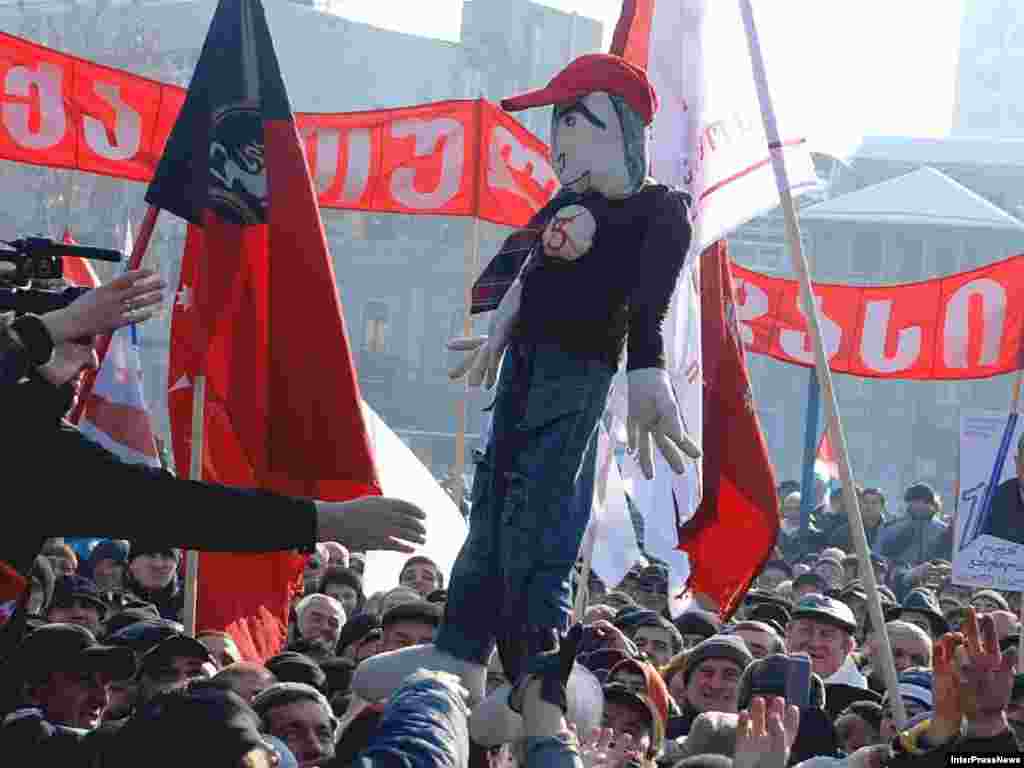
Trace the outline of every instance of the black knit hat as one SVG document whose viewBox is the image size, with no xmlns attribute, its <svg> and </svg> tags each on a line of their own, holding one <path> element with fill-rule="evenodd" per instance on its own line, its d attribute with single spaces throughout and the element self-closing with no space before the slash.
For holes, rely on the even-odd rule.
<svg viewBox="0 0 1024 768">
<path fill-rule="evenodd" d="M 747 618 L 753 620 L 761 621 L 778 627 L 781 634 L 784 634 L 784 630 L 790 619 L 790 611 L 781 605 L 773 603 L 763 603 L 757 605 L 747 613 Z"/>
<path fill-rule="evenodd" d="M 925 616 L 929 622 L 933 639 L 937 639 L 949 631 L 949 625 L 930 591 L 915 589 L 910 592 L 904 600 L 899 615 L 909 612 L 919 613 Z"/>
<path fill-rule="evenodd" d="M 129 563 L 139 556 L 149 554 L 168 554 L 172 556 L 176 559 L 180 559 L 181 551 L 161 541 L 139 539 L 131 541 L 128 559 Z"/>
<path fill-rule="evenodd" d="M 676 628 L 682 636 L 691 635 L 703 636 L 706 640 L 721 631 L 721 620 L 714 614 L 700 610 L 691 610 L 683 613 L 674 620 Z"/>
<path fill-rule="evenodd" d="M 374 614 L 361 613 L 349 618 L 342 628 L 336 648 L 339 655 L 344 653 L 346 648 L 360 640 L 373 630 L 380 628 L 380 619 Z"/>
<path fill-rule="evenodd" d="M 688 685 L 690 677 L 702 661 L 718 658 L 726 659 L 735 663 L 740 668 L 741 672 L 751 663 L 753 657 L 742 638 L 734 635 L 715 635 L 694 647 L 689 653 L 684 671 L 684 685 Z"/>
<path fill-rule="evenodd" d="M 131 679 L 136 669 L 135 656 L 129 649 L 100 644 L 91 632 L 78 625 L 63 623 L 50 623 L 42 626 L 28 634 L 14 652 L 10 662 L 11 677 L 29 680 L 53 671 L 78 672 L 90 670 L 101 670 L 107 672 L 113 680 Z"/>
<path fill-rule="evenodd" d="M 327 678 L 321 667 L 312 659 L 306 655 L 290 651 L 285 651 L 267 660 L 265 667 L 276 677 L 279 682 L 293 682 L 307 684 L 323 692 Z"/>
<path fill-rule="evenodd" d="M 238 765 L 242 756 L 264 744 L 259 717 L 246 702 L 234 692 L 222 690 L 209 684 L 158 695 L 131 718 L 119 732 L 114 745 L 111 765 L 120 768 L 140 765 L 140 756 L 145 755 L 146 766 L 179 766 L 185 764 L 220 766 Z"/>
<path fill-rule="evenodd" d="M 938 497 L 933 488 L 925 482 L 920 482 L 912 485 L 906 489 L 903 500 L 907 503 L 914 501 L 923 501 L 934 505 L 938 503 Z"/>
<path fill-rule="evenodd" d="M 435 603 L 430 603 L 424 600 L 420 600 L 397 605 L 387 611 L 381 618 L 381 627 L 385 628 L 399 622 L 418 622 L 436 627 L 440 624 L 442 613 L 441 607 Z"/>
</svg>

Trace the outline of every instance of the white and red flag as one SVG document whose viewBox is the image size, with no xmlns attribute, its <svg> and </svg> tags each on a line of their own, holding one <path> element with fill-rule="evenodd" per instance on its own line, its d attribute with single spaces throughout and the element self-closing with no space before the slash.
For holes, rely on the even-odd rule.
<svg viewBox="0 0 1024 768">
<path fill-rule="evenodd" d="M 148 408 L 144 398 L 142 380 L 143 372 L 139 351 L 137 327 L 132 324 L 115 332 L 84 406 L 78 426 L 82 433 L 128 462 L 158 467 L 160 463 Z M 88 261 L 74 257 L 64 257 L 65 279 L 78 285 L 95 288 L 100 283 Z M 126 223 L 124 251 L 126 260 L 132 252 L 131 224 Z M 67 243 L 74 243 L 70 231 L 66 229 L 63 240 Z"/>
<path fill-rule="evenodd" d="M 667 367 L 674 383 L 687 432 L 700 443 L 704 444 L 708 379 L 702 347 L 701 260 L 695 257 L 753 218 L 780 205 L 751 65 L 746 35 L 738 3 L 733 0 L 625 0 L 610 51 L 645 69 L 659 97 L 660 107 L 654 123 L 651 150 L 651 174 L 660 181 L 686 189 L 692 198 L 693 250 L 680 277 L 664 326 Z M 654 481 L 646 481 L 629 456 L 622 466 L 632 498 L 645 517 L 645 550 L 670 564 L 670 607 L 674 615 L 685 609 L 687 587 L 706 592 L 725 610 L 749 584 L 747 563 L 734 578 L 706 578 L 695 571 L 710 568 L 713 564 L 691 562 L 693 552 L 708 553 L 690 525 L 685 552 L 681 550 L 681 534 L 707 496 L 706 486 L 718 487 L 718 479 L 704 476 L 708 462 L 695 462 L 684 475 L 675 475 L 662 457 L 657 455 Z M 793 196 L 817 187 L 818 181 L 804 140 L 798 133 L 782 134 Z M 716 288 L 727 287 L 726 306 L 731 308 L 731 281 L 718 274 L 723 253 L 702 260 L 714 263 Z M 712 513 L 702 516 L 702 526 L 722 526 L 727 519 Z M 713 567 L 736 561 L 725 554 Z M 707 503 L 718 505 L 717 493 Z M 750 408 L 750 403 L 737 404 L 737 408 Z"/>
</svg>

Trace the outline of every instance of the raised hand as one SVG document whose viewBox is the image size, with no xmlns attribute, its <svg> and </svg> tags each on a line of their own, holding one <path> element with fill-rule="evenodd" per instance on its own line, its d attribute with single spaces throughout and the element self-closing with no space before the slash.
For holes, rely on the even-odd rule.
<svg viewBox="0 0 1024 768">
<path fill-rule="evenodd" d="M 159 312 L 166 283 L 154 270 L 144 269 L 126 272 L 110 282 L 89 291 L 64 308 L 46 314 L 43 318 L 55 344 L 77 338 L 109 333 L 130 324 L 143 322 Z"/>
<path fill-rule="evenodd" d="M 426 528 L 422 522 L 426 514 L 418 507 L 410 502 L 388 497 L 368 496 L 345 502 L 316 501 L 318 538 L 324 541 L 338 541 L 354 551 L 383 550 L 411 553 L 415 551 L 413 544 L 425 543 Z"/>
<path fill-rule="evenodd" d="M 632 735 L 626 734 L 618 734 L 610 728 L 593 729 L 588 739 L 579 739 L 579 752 L 584 768 L 618 768 L 627 762 L 634 751 Z M 570 725 L 570 730 L 575 733 L 575 726 Z"/>
<path fill-rule="evenodd" d="M 963 630 L 967 645 L 958 647 L 954 656 L 959 673 L 961 708 L 970 730 L 986 732 L 993 729 L 997 734 L 1006 729 L 1005 712 L 1010 700 L 1016 669 L 1016 650 L 1003 654 L 1000 649 L 999 639 L 993 618 L 985 614 L 979 619 L 974 608 L 970 606 Z"/>
<path fill-rule="evenodd" d="M 937 745 L 944 744 L 959 735 L 962 719 L 962 708 L 960 682 L 960 677 L 956 662 L 957 651 L 965 644 L 965 637 L 959 633 L 948 633 L 941 637 L 935 648 L 933 656 L 933 680 L 934 714 L 927 735 L 930 743 Z"/>
<path fill-rule="evenodd" d="M 733 764 L 735 768 L 784 768 L 787 764 L 791 748 L 796 738 L 800 716 L 799 709 L 792 705 L 787 707 L 782 697 L 773 697 L 768 705 L 763 697 L 753 697 L 750 707 L 739 714 L 736 736 L 736 746 Z"/>
<path fill-rule="evenodd" d="M 645 477 L 652 480 L 654 473 L 653 445 L 656 445 L 674 472 L 681 475 L 685 470 L 686 458 L 695 459 L 701 457 L 701 450 L 684 431 L 680 411 L 667 371 L 656 368 L 647 368 L 628 371 L 628 417 L 627 430 L 630 451 L 635 454 Z"/>
<path fill-rule="evenodd" d="M 447 345 L 448 349 L 455 351 L 464 351 L 469 353 L 460 364 L 449 371 L 449 377 L 454 380 L 460 379 L 468 373 L 468 382 L 470 386 L 477 387 L 483 385 L 485 389 L 491 389 L 495 383 L 501 359 L 507 347 L 518 320 L 522 287 L 517 279 L 509 288 L 494 312 L 490 322 L 489 333 L 485 336 L 463 337 L 451 339 Z"/>
</svg>

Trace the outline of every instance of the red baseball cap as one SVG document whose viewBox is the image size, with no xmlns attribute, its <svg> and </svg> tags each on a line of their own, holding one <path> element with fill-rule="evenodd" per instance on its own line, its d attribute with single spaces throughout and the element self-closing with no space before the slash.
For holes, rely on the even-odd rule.
<svg viewBox="0 0 1024 768">
<path fill-rule="evenodd" d="M 598 53 L 580 56 L 569 64 L 550 81 L 546 87 L 500 101 L 506 111 L 517 111 L 539 106 L 573 102 L 592 92 L 602 91 L 622 97 L 643 119 L 645 124 L 650 124 L 658 106 L 657 96 L 644 70 L 615 55 Z"/>
</svg>

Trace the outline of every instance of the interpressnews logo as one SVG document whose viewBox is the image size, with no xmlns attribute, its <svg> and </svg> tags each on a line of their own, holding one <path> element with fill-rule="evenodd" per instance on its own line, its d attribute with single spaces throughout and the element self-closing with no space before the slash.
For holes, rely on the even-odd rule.
<svg viewBox="0 0 1024 768">
<path fill-rule="evenodd" d="M 948 756 L 949 764 L 953 766 L 984 765 L 1020 765 L 1022 761 L 1022 756 L 996 755 L 978 755 L 954 754 Z"/>
</svg>

